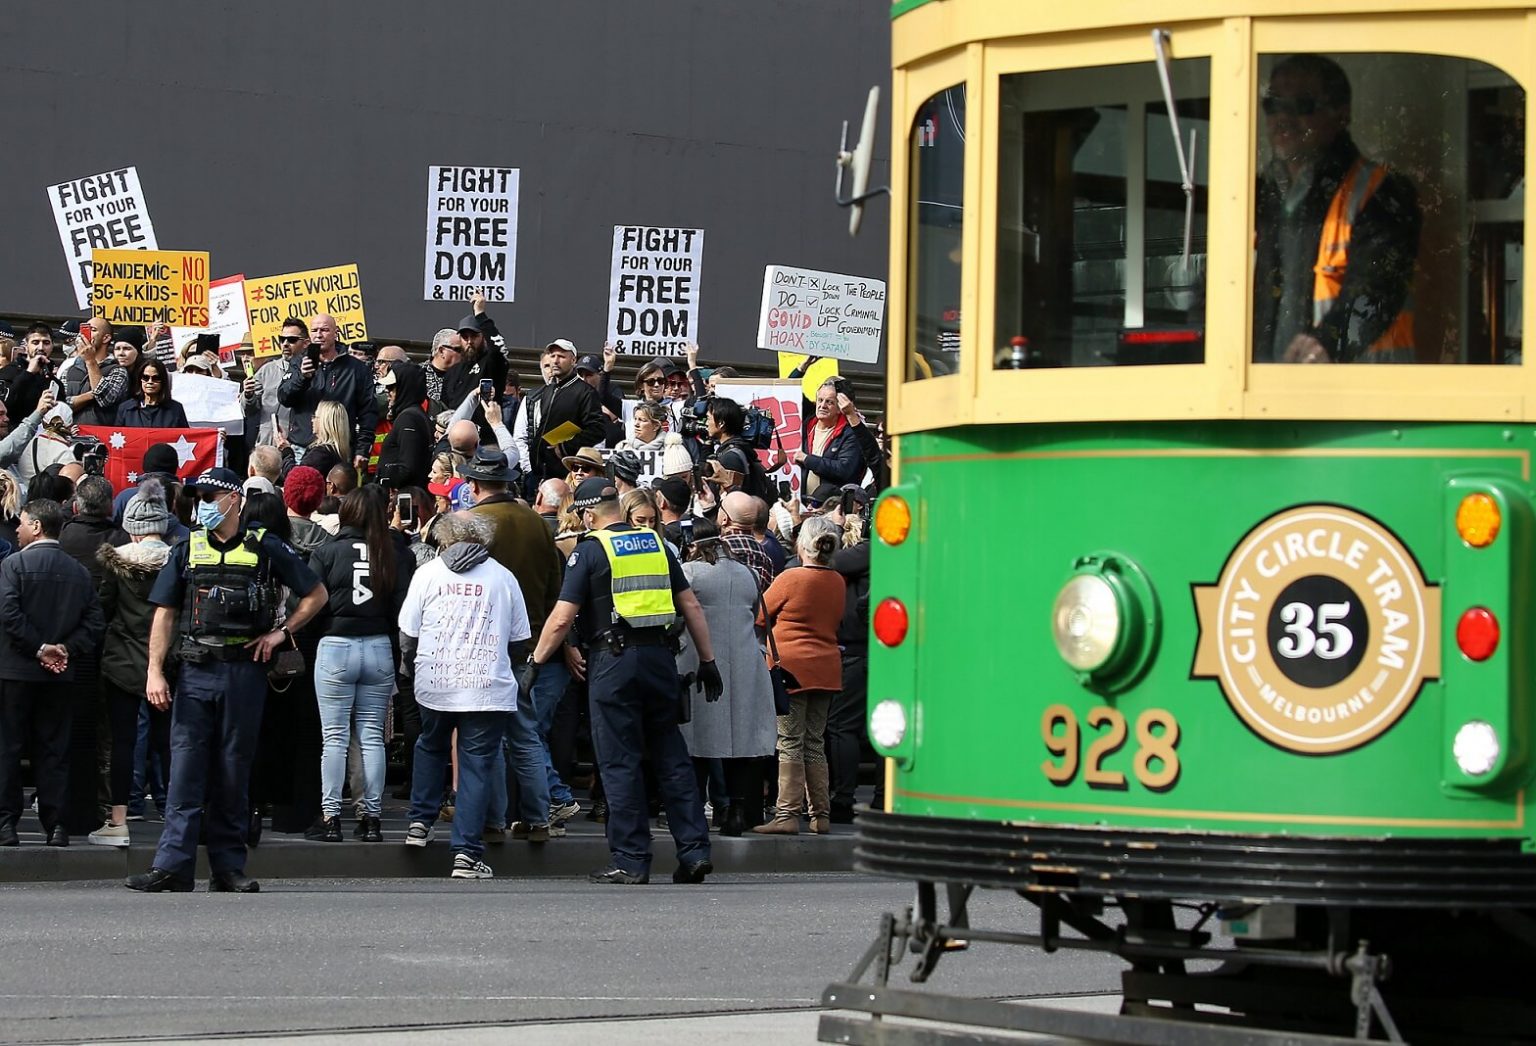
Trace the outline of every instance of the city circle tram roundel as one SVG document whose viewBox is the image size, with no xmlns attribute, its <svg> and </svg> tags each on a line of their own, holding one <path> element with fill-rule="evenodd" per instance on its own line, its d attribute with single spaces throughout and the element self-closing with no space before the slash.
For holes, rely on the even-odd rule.
<svg viewBox="0 0 1536 1046">
<path fill-rule="evenodd" d="M 1395 534 L 1373 519 L 1341 506 L 1313 504 L 1288 508 L 1259 523 L 1231 552 L 1215 584 L 1192 586 L 1200 629 L 1192 676 L 1215 679 L 1233 709 L 1251 729 L 1281 749 L 1308 754 L 1342 752 L 1363 745 L 1385 732 L 1406 712 L 1426 679 L 1438 678 L 1440 670 L 1440 589 L 1425 582 L 1415 561 Z"/>
</svg>

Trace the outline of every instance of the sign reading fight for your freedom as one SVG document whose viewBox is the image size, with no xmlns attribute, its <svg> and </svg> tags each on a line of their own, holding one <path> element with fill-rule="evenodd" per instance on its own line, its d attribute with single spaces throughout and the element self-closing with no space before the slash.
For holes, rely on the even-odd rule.
<svg viewBox="0 0 1536 1046">
<path fill-rule="evenodd" d="M 136 167 L 127 167 L 50 186 L 47 191 L 60 237 L 69 265 L 78 305 L 82 309 L 90 307 L 92 252 L 99 250 L 156 250 L 158 245 L 144 200 Z"/>
<path fill-rule="evenodd" d="M 424 300 L 435 301 L 467 299 L 477 289 L 490 301 L 513 302 L 516 264 L 519 170 L 506 168 L 435 166 L 429 167 L 424 283 Z"/>
<path fill-rule="evenodd" d="M 606 339 L 621 353 L 656 355 L 679 353 L 686 344 L 697 341 L 699 296 L 704 235 L 701 229 L 616 226 L 614 230 L 609 312 Z"/>
</svg>

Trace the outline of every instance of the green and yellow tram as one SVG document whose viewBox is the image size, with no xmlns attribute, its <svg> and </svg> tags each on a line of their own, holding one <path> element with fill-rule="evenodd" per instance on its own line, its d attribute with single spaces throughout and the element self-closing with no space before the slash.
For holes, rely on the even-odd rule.
<svg viewBox="0 0 1536 1046">
<path fill-rule="evenodd" d="M 1521 4 L 1288 0 L 1086 0 L 1058 5 L 992 0 L 904 0 L 894 6 L 889 412 L 898 480 L 875 510 L 869 734 L 887 763 L 888 810 L 860 818 L 856 867 L 918 884 L 913 909 L 889 916 L 853 979 L 827 990 L 827 1005 L 877 1016 L 825 1016 L 823 1039 L 854 1042 L 950 1041 L 889 1014 L 1136 1042 L 1298 1041 L 1298 1036 L 1404 1038 L 1413 1042 L 1526 1041 L 1536 1036 L 1536 827 L 1527 808 L 1532 786 L 1536 371 L 1522 365 L 1529 84 L 1536 75 L 1536 10 Z M 1120 1015 L 1074 1015 L 892 987 L 886 976 L 910 952 L 914 980 L 968 940 L 1109 950 L 1128 961 Z M 1039 932 L 970 925 L 967 902 L 976 887 L 1010 890 L 1039 909 Z"/>
</svg>

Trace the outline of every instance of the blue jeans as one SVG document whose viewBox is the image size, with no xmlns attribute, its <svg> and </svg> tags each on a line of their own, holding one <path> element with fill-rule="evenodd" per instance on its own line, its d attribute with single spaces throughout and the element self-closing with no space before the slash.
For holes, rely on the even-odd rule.
<svg viewBox="0 0 1536 1046">
<path fill-rule="evenodd" d="M 487 812 L 487 823 L 499 827 L 507 824 L 508 794 L 506 752 L 510 748 L 513 770 L 518 780 L 518 819 L 528 824 L 546 824 L 549 819 L 550 795 L 547 776 L 547 749 L 540 742 L 533 700 L 519 700 L 517 711 L 506 714 L 504 743 L 498 744 L 493 765 L 491 782 L 492 796 Z"/>
<path fill-rule="evenodd" d="M 553 765 L 550 752 L 549 737 L 557 710 L 572 679 L 562 657 L 558 657 L 542 667 L 529 695 L 537 721 L 538 736 L 542 749 L 550 804 L 568 804 L 573 798 L 571 790 L 562 780 Z"/>
<path fill-rule="evenodd" d="M 322 728 L 321 776 L 322 782 L 321 812 L 324 817 L 339 816 L 342 806 L 342 790 L 346 775 L 347 752 L 352 726 L 355 721 L 362 761 L 364 784 L 361 807 L 366 816 L 378 817 L 387 764 L 384 737 L 385 722 L 394 684 L 394 663 L 389 637 L 381 636 L 326 636 L 319 640 L 315 666 L 315 686 Z"/>
<path fill-rule="evenodd" d="M 451 834 L 452 850 L 479 858 L 484 852 L 483 833 L 491 790 L 492 763 L 503 739 L 508 712 L 444 712 L 421 706 L 422 730 L 415 747 L 412 781 L 411 821 L 432 825 L 437 818 L 442 799 L 442 786 L 449 769 L 453 730 L 458 730 L 459 785 Z"/>
</svg>

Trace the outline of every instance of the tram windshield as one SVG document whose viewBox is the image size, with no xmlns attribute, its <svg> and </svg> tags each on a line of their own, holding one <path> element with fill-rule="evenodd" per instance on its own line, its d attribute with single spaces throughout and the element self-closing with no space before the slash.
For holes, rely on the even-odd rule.
<svg viewBox="0 0 1536 1046">
<path fill-rule="evenodd" d="M 992 365 L 999 368 L 1064 367 L 1201 362 L 1204 350 L 1207 173 L 1210 59 L 1190 58 L 1169 63 L 1176 121 L 1171 121 L 1156 65 L 1148 63 L 1004 75 L 1000 87 L 997 283 Z M 1183 189 L 1185 168 L 1193 184 L 1192 200 Z"/>
<path fill-rule="evenodd" d="M 1518 363 L 1521 358 L 1525 95 L 1510 77 L 1488 64 L 1433 54 L 1261 55 L 1253 306 L 1253 359 L 1262 363 Z"/>
</svg>

